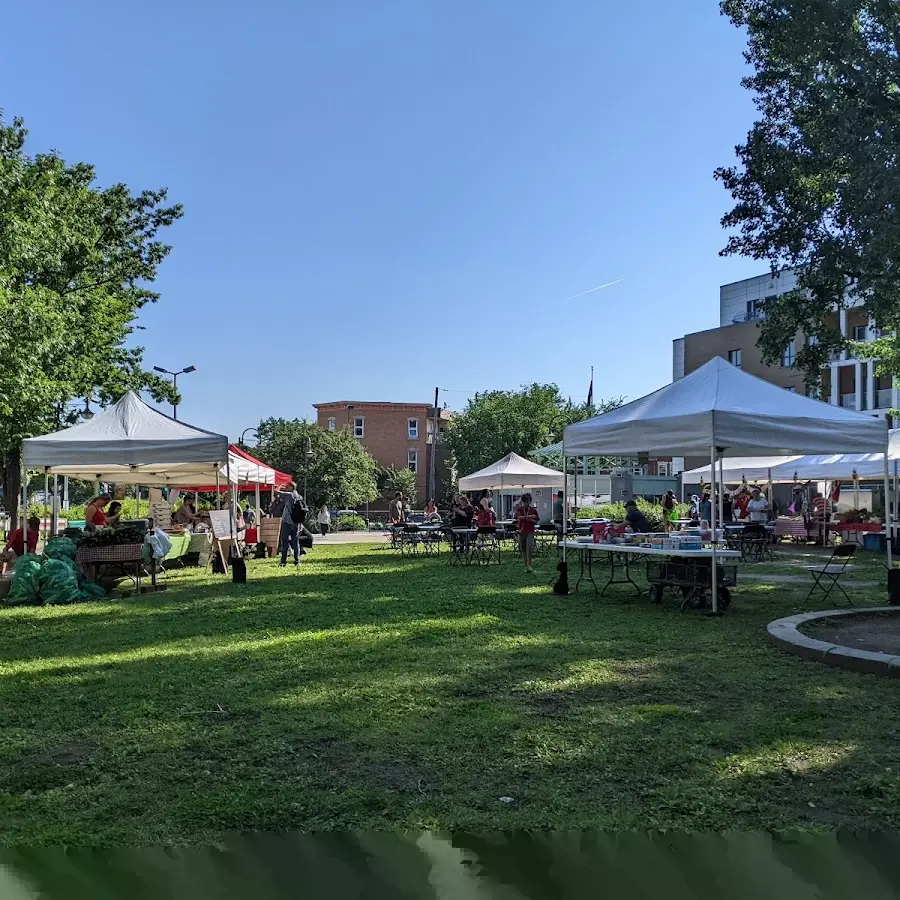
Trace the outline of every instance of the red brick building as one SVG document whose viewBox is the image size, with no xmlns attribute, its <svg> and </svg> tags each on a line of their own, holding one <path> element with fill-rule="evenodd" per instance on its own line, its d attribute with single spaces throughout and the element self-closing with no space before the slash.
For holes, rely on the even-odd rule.
<svg viewBox="0 0 900 900">
<path fill-rule="evenodd" d="M 427 501 L 431 455 L 435 451 L 435 498 L 441 498 L 449 478 L 448 457 L 441 436 L 451 414 L 428 403 L 410 403 L 343 401 L 314 404 L 318 427 L 329 430 L 348 428 L 381 467 L 408 468 L 416 473 L 418 497 L 417 505 L 423 507 Z M 437 441 L 431 440 L 436 418 L 438 429 Z"/>
</svg>

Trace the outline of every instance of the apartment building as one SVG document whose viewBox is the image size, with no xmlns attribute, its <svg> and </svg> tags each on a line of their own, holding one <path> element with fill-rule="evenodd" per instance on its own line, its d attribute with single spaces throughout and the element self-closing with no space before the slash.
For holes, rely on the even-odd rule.
<svg viewBox="0 0 900 900">
<path fill-rule="evenodd" d="M 337 401 L 315 404 L 318 427 L 333 431 L 347 427 L 382 467 L 407 468 L 415 473 L 419 503 L 423 506 L 427 499 L 432 451 L 435 455 L 435 496 L 440 497 L 449 478 L 448 455 L 442 439 L 443 432 L 450 418 L 450 412 L 427 403 L 368 402 L 361 401 Z M 433 435 L 437 422 L 437 438 Z"/>
<path fill-rule="evenodd" d="M 854 357 L 847 351 L 833 355 L 816 388 L 806 388 L 803 376 L 794 366 L 798 349 L 804 340 L 815 340 L 799 333 L 785 350 L 779 365 L 772 366 L 764 364 L 757 344 L 760 324 L 764 319 L 766 302 L 796 288 L 796 275 L 791 269 L 774 276 L 770 273 L 721 286 L 719 301 L 719 327 L 687 335 L 673 340 L 673 381 L 682 378 L 716 356 L 720 356 L 745 371 L 791 391 L 802 392 L 828 403 L 885 417 L 889 409 L 900 406 L 897 387 L 875 375 L 873 361 L 864 356 Z M 862 343 L 878 337 L 877 331 L 860 309 L 852 307 L 834 311 L 832 324 L 846 338 Z"/>
<path fill-rule="evenodd" d="M 785 351 L 778 366 L 765 365 L 756 344 L 767 301 L 791 290 L 796 286 L 796 276 L 788 270 L 775 277 L 769 274 L 722 286 L 720 290 L 720 327 L 680 337 L 673 342 L 673 380 L 683 377 L 713 357 L 720 356 L 748 372 L 789 390 L 806 392 L 826 402 L 879 416 L 898 406 L 898 388 L 875 374 L 873 360 L 862 356 L 858 358 L 846 351 L 834 355 L 823 371 L 818 389 L 805 389 L 802 375 L 794 368 L 797 350 L 803 340 L 814 340 L 799 333 Z M 833 325 L 845 338 L 862 342 L 874 340 L 878 332 L 860 309 L 849 307 L 833 313 Z"/>
</svg>

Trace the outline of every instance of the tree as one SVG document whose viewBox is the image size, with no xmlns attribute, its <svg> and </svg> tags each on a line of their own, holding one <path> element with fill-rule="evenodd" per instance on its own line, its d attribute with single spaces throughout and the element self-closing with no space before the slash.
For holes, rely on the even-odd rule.
<svg viewBox="0 0 900 900">
<path fill-rule="evenodd" d="M 774 271 L 793 266 L 798 274 L 798 288 L 767 304 L 759 342 L 765 361 L 773 365 L 798 332 L 817 338 L 798 350 L 797 365 L 812 385 L 833 352 L 845 346 L 836 324 L 835 307 L 857 302 L 882 331 L 891 331 L 900 327 L 900 206 L 900 5 L 894 0 L 722 0 L 721 9 L 735 25 L 745 28 L 749 39 L 745 56 L 754 72 L 741 82 L 754 93 L 760 116 L 736 150 L 741 166 L 717 169 L 716 175 L 737 202 L 722 221 L 724 227 L 737 229 L 722 252 L 768 261 Z M 877 348 L 895 375 L 899 345 L 894 337 Z"/>
<path fill-rule="evenodd" d="M 416 474 L 407 468 L 395 469 L 391 467 L 382 471 L 383 493 L 388 500 L 393 498 L 397 491 L 401 491 L 409 506 L 414 507 L 417 501 L 417 489 Z"/>
<path fill-rule="evenodd" d="M 24 149 L 27 133 L 19 118 L 7 124 L 0 117 L 0 453 L 3 457 L 5 502 L 13 507 L 20 487 L 21 439 L 72 423 L 78 415 L 69 408 L 74 398 L 90 398 L 102 404 L 118 398 L 128 389 L 148 389 L 156 401 L 178 399 L 172 385 L 142 368 L 142 347 L 125 347 L 125 340 L 134 333 L 138 310 L 159 298 L 148 286 L 171 248 L 157 239 L 158 232 L 182 217 L 181 205 L 165 206 L 165 189 L 134 194 L 122 183 L 103 189 L 95 186 L 95 168 L 85 163 L 68 164 L 55 153 L 28 156 Z"/>
<path fill-rule="evenodd" d="M 306 483 L 307 501 L 317 506 L 324 502 L 341 507 L 354 507 L 375 500 L 378 494 L 376 481 L 377 464 L 348 429 L 328 432 L 314 424 L 298 419 L 269 418 L 260 422 L 258 429 L 258 443 L 254 453 L 262 460 L 277 469 L 293 476 L 302 491 Z"/>
<path fill-rule="evenodd" d="M 460 475 L 467 475 L 494 462 L 512 451 L 526 457 L 535 449 L 560 440 L 565 426 L 621 405 L 622 398 L 605 401 L 595 405 L 575 404 L 563 398 L 555 384 L 540 385 L 536 383 L 516 391 L 492 391 L 477 394 L 462 413 L 452 418 L 447 433 L 447 442 Z"/>
</svg>

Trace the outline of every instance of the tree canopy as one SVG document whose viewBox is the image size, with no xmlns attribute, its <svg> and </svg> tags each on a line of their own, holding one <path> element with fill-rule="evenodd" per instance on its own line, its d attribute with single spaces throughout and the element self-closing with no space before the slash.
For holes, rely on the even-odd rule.
<svg viewBox="0 0 900 900">
<path fill-rule="evenodd" d="M 722 0 L 721 11 L 748 34 L 746 58 L 753 70 L 742 82 L 753 93 L 760 116 L 736 151 L 740 165 L 717 169 L 716 176 L 733 195 L 736 205 L 722 220 L 725 227 L 736 230 L 722 252 L 768 261 L 774 270 L 793 266 L 798 272 L 798 289 L 767 303 L 759 341 L 765 362 L 775 363 L 798 331 L 817 338 L 798 350 L 797 363 L 812 384 L 833 352 L 844 345 L 834 317 L 835 305 L 858 303 L 883 331 L 900 327 L 900 205 L 900 5 L 894 0 Z"/>
<path fill-rule="evenodd" d="M 318 505 L 324 502 L 341 507 L 356 507 L 363 503 L 375 500 L 378 495 L 377 482 L 377 464 L 348 429 L 327 431 L 312 423 L 298 419 L 270 418 L 260 422 L 258 429 L 258 443 L 253 453 L 269 465 L 292 476 L 303 491 L 304 480 L 307 486 L 306 502 Z"/>
<path fill-rule="evenodd" d="M 27 133 L 20 118 L 8 124 L 0 117 L 0 448 L 5 464 L 4 488 L 8 500 L 18 492 L 21 439 L 69 424 L 74 418 L 68 407 L 74 398 L 92 398 L 101 403 L 116 399 L 128 389 L 148 389 L 156 401 L 178 399 L 172 385 L 142 368 L 142 347 L 125 345 L 134 332 L 138 310 L 159 297 L 148 287 L 171 248 L 158 239 L 158 233 L 182 216 L 181 205 L 166 205 L 165 189 L 133 193 L 122 183 L 104 189 L 95 185 L 95 168 L 85 163 L 67 164 L 56 152 L 30 156 L 24 151 Z"/>
<path fill-rule="evenodd" d="M 535 449 L 560 440 L 565 426 L 621 405 L 622 398 L 591 404 L 574 404 L 562 396 L 557 385 L 533 383 L 515 391 L 491 391 L 477 394 L 460 414 L 454 416 L 450 423 L 446 438 L 459 475 L 464 476 L 488 465 L 512 451 L 526 457 Z"/>
</svg>

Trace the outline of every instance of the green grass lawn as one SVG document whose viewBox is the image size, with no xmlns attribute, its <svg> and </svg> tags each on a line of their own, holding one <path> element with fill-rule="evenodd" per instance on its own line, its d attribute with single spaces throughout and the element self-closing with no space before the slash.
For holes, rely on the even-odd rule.
<svg viewBox="0 0 900 900">
<path fill-rule="evenodd" d="M 805 608 L 803 586 L 745 581 L 722 619 L 626 600 L 624 591 L 597 601 L 589 590 L 563 599 L 547 589 L 555 562 L 543 559 L 530 577 L 512 556 L 493 569 L 448 568 L 445 559 L 412 560 L 361 544 L 316 548 L 299 572 L 252 560 L 247 586 L 189 571 L 173 574 L 166 594 L 70 607 L 0 609 L 0 833 L 5 843 L 186 843 L 214 841 L 233 831 L 272 829 L 751 829 L 793 827 L 900 827 L 899 700 L 894 682 L 801 661 L 765 643 L 766 622 Z M 856 588 L 859 603 L 882 602 L 881 590 Z M 783 553 L 769 571 L 800 573 Z M 871 559 L 857 568 L 874 580 L 884 580 Z"/>
</svg>

